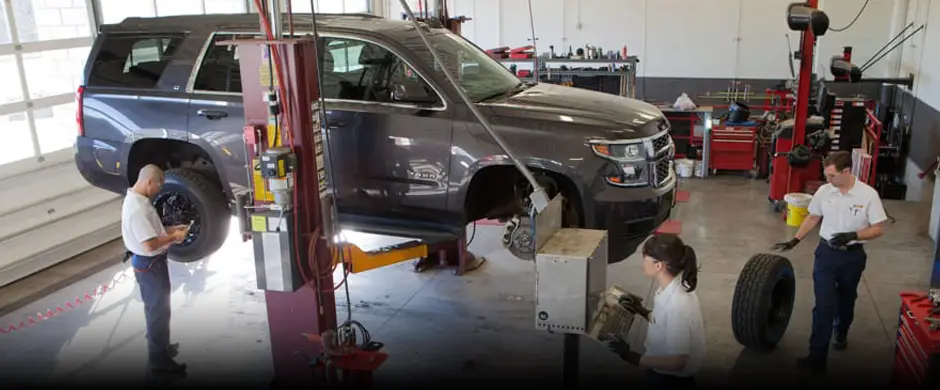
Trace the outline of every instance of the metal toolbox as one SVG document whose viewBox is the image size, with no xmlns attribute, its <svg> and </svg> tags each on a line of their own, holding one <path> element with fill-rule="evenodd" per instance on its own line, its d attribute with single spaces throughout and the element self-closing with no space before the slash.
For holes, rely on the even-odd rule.
<svg viewBox="0 0 940 390">
<path fill-rule="evenodd" d="M 536 304 L 536 329 L 576 334 L 587 334 L 589 326 L 605 292 L 607 279 L 607 231 L 564 228 L 556 231 L 539 251 L 535 258 L 537 279 Z"/>
<path fill-rule="evenodd" d="M 908 291 L 900 293 L 902 300 L 900 310 L 895 352 L 895 360 L 891 380 L 893 384 L 900 385 L 923 386 L 934 388 L 940 386 L 940 328 L 931 328 L 930 311 L 937 307 L 936 303 L 932 301 L 933 297 L 921 292 Z M 940 315 L 933 315 L 933 318 L 940 319 Z"/>
</svg>

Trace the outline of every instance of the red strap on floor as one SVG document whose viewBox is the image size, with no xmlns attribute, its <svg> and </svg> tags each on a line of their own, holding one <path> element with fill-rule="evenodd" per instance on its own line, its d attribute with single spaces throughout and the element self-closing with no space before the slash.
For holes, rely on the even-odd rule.
<svg viewBox="0 0 940 390">
<path fill-rule="evenodd" d="M 0 335 L 14 333 L 33 326 L 39 323 L 47 320 L 73 309 L 82 304 L 98 299 L 106 293 L 114 289 L 114 286 L 127 280 L 129 275 L 127 273 L 123 273 L 112 279 L 109 283 L 98 286 L 92 291 L 65 303 L 63 305 L 48 309 L 44 312 L 37 312 L 35 316 L 31 315 L 17 324 L 11 324 L 0 328 Z"/>
</svg>

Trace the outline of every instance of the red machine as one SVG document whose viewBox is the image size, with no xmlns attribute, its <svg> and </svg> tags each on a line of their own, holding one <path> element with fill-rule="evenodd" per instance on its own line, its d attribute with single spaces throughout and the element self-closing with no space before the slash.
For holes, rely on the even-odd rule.
<svg viewBox="0 0 940 390">
<path fill-rule="evenodd" d="M 902 300 L 899 316 L 899 323 L 895 351 L 895 360 L 891 380 L 893 385 L 918 387 L 923 388 L 940 388 L 940 301 L 934 289 L 927 293 L 912 291 L 907 291 L 900 294 Z"/>
<path fill-rule="evenodd" d="M 801 32 L 801 50 L 794 55 L 800 60 L 800 70 L 798 80 L 795 116 L 791 132 L 788 137 L 784 135 L 777 138 L 774 156 L 769 198 L 773 203 L 781 202 L 787 193 L 803 191 L 807 181 L 816 180 L 821 174 L 821 161 L 813 157 L 808 164 L 801 166 L 792 166 L 788 157 L 791 151 L 798 146 L 806 143 L 808 113 L 813 67 L 813 54 L 816 38 L 825 34 L 829 25 L 829 20 L 825 13 L 818 9 L 818 0 L 809 0 L 804 3 L 794 3 L 789 6 L 787 16 L 789 29 Z"/>
</svg>

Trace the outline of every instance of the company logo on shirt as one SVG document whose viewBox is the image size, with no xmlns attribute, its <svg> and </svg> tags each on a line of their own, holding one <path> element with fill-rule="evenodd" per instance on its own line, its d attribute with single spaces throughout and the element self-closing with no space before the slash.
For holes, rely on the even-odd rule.
<svg viewBox="0 0 940 390">
<path fill-rule="evenodd" d="M 857 216 L 859 212 L 863 210 L 864 209 L 864 205 L 861 205 L 857 204 L 856 205 L 852 205 L 849 209 L 853 216 Z"/>
</svg>

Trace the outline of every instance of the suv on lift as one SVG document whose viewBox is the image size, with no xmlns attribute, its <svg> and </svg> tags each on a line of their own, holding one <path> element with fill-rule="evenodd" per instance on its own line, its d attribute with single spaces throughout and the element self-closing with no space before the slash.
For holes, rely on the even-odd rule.
<svg viewBox="0 0 940 390">
<path fill-rule="evenodd" d="M 329 135 L 330 185 L 335 189 L 339 223 L 344 229 L 422 239 L 458 237 L 470 222 L 485 218 L 511 219 L 522 214 L 529 185 L 459 98 L 410 22 L 365 15 L 317 15 L 320 64 Z M 167 184 L 153 201 L 167 223 L 194 223 L 187 241 L 169 251 L 173 260 L 187 262 L 204 258 L 218 249 L 229 234 L 234 194 L 247 190 L 250 179 L 242 136 L 244 120 L 238 59 L 234 47 L 215 44 L 220 41 L 261 36 L 258 16 L 245 14 L 129 18 L 116 25 L 103 25 L 89 55 L 78 92 L 76 162 L 83 177 L 95 186 L 118 193 L 126 191 L 144 164 L 154 163 L 166 169 Z M 669 124 L 660 110 L 645 102 L 593 91 L 549 84 L 526 84 L 471 42 L 443 28 L 426 28 L 431 43 L 458 77 L 462 88 L 552 196 L 561 192 L 565 199 L 563 224 L 569 226 L 608 230 L 610 263 L 624 259 L 671 214 L 676 184 Z M 310 14 L 293 16 L 296 32 L 313 31 Z"/>
</svg>

